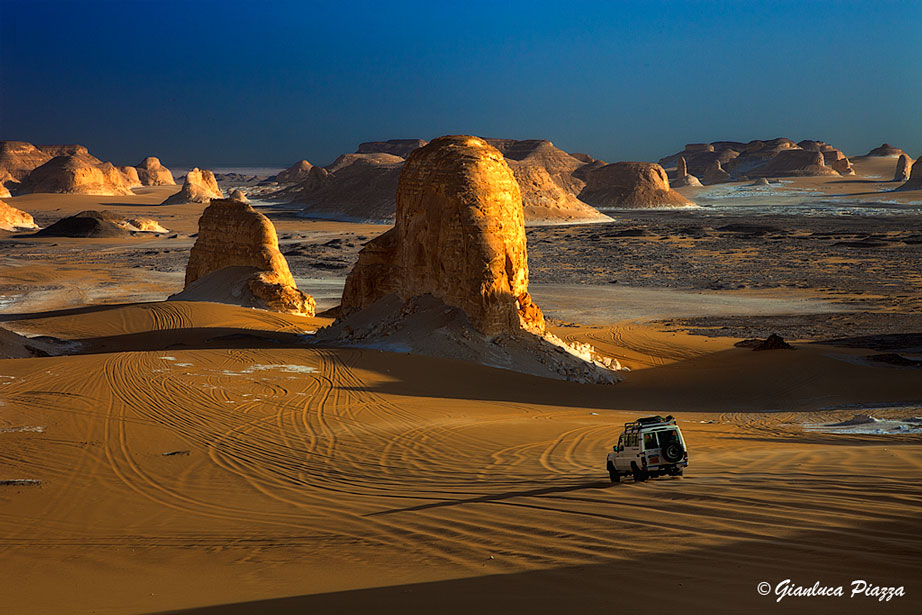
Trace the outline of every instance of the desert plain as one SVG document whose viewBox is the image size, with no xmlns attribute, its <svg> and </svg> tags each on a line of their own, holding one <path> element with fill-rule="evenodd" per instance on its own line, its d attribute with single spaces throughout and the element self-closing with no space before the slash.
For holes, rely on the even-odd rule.
<svg viewBox="0 0 922 615">
<path fill-rule="evenodd" d="M 307 316 L 207 301 L 165 300 L 184 289 L 184 274 L 206 202 L 163 204 L 180 186 L 141 186 L 119 196 L 33 193 L 3 199 L 33 216 L 38 228 L 89 209 L 154 220 L 166 231 L 82 238 L 5 231 L 0 238 L 0 326 L 19 336 L 3 349 L 20 353 L 24 336 L 39 348 L 0 360 L 0 546 L 4 613 L 449 613 L 774 612 L 919 612 L 922 589 L 922 368 L 922 189 L 891 192 L 894 156 L 850 158 L 855 174 L 783 178 L 761 186 L 748 179 L 674 189 L 698 207 L 602 208 L 605 221 L 526 224 L 530 294 L 543 311 L 548 331 L 565 342 L 589 344 L 621 365 L 618 384 L 577 383 L 449 357 L 426 356 L 377 343 L 318 343 L 316 333 L 334 322 L 346 279 L 364 244 L 392 228 L 390 223 L 303 217 L 300 209 L 250 193 L 251 204 L 273 223 L 297 287 L 317 300 L 317 316 Z M 689 448 L 685 476 L 610 483 L 604 461 L 627 421 L 653 414 L 676 416 Z M 906 595 L 882 602 L 876 597 L 812 600 L 759 595 L 757 585 L 787 579 L 799 584 L 902 586 Z M 776 333 L 795 348 L 756 353 L 735 343 Z M 237 185 L 231 177 L 218 182 L 228 192 Z"/>
</svg>

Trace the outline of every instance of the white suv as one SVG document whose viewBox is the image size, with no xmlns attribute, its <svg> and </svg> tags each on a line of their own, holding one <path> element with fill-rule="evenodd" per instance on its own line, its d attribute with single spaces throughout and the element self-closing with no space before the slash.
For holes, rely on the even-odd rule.
<svg viewBox="0 0 922 615">
<path fill-rule="evenodd" d="M 639 419 L 624 426 L 624 431 L 619 438 L 619 442 L 607 456 L 606 466 L 612 482 L 620 482 L 621 476 L 632 474 L 635 482 L 643 481 L 650 477 L 666 475 L 681 476 L 688 463 L 688 454 L 681 431 L 673 417 L 654 416 Z"/>
</svg>

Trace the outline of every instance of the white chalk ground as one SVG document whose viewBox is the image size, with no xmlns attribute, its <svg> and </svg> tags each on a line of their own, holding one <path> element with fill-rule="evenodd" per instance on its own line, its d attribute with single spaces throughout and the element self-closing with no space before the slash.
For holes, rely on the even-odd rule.
<svg viewBox="0 0 922 615">
<path fill-rule="evenodd" d="M 883 435 L 917 433 L 922 433 L 922 407 L 916 406 L 906 406 L 899 409 L 906 411 L 906 418 L 898 419 L 881 419 L 873 416 L 873 412 L 856 414 L 853 418 L 841 422 L 831 423 L 803 423 L 804 430 L 830 433 L 853 434 L 874 434 Z"/>
</svg>

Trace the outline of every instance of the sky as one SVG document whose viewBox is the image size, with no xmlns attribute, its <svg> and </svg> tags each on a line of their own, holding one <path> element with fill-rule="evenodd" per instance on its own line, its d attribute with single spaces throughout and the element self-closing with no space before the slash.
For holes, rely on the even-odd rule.
<svg viewBox="0 0 922 615">
<path fill-rule="evenodd" d="M 301 158 L 323 165 L 364 141 L 460 134 L 521 139 L 545 137 L 569 152 L 584 152 L 605 160 L 658 160 L 692 142 L 786 138 L 824 140 L 855 156 L 887 141 L 919 157 L 922 145 L 922 1 L 764 1 L 506 2 L 355 2 L 107 1 L 0 0 L 0 138 L 41 143 L 81 143 L 101 159 L 132 165 L 148 155 L 157 155 L 169 166 L 287 166 Z"/>
</svg>

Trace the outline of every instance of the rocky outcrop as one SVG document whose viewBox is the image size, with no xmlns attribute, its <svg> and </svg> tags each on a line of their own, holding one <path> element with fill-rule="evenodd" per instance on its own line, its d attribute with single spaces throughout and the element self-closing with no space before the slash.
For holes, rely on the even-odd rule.
<svg viewBox="0 0 922 615">
<path fill-rule="evenodd" d="M 32 216 L 26 212 L 18 209 L 0 200 L 0 230 L 11 231 L 16 231 L 26 229 L 33 229 L 37 228 Z"/>
<path fill-rule="evenodd" d="M 747 171 L 747 175 L 751 177 L 784 177 L 807 176 L 840 175 L 838 171 L 825 165 L 823 153 L 799 149 L 793 149 L 780 152 L 762 165 Z"/>
<path fill-rule="evenodd" d="M 905 153 L 900 155 L 896 165 L 893 181 L 904 182 L 908 180 L 910 176 L 910 172 L 912 165 L 912 159 Z"/>
<path fill-rule="evenodd" d="M 670 188 L 665 170 L 659 164 L 643 162 L 619 162 L 598 167 L 586 175 L 586 185 L 580 193 L 579 199 L 599 208 L 643 208 L 691 206 L 692 202 Z"/>
<path fill-rule="evenodd" d="M 22 191 L 36 193 L 61 193 L 109 196 L 132 195 L 126 177 L 111 163 L 101 161 L 86 153 L 74 153 L 55 157 L 33 170 L 23 182 L 21 187 Z"/>
<path fill-rule="evenodd" d="M 141 232 L 164 233 L 169 232 L 167 229 L 160 225 L 157 221 L 147 218 L 128 218 L 126 221 L 129 226 L 129 230 L 136 230 Z"/>
<path fill-rule="evenodd" d="M 276 231 L 270 220 L 247 204 L 233 200 L 215 199 L 205 210 L 199 221 L 199 232 L 191 251 L 186 271 L 184 291 L 170 298 L 178 300 L 201 300 L 222 302 L 310 316 L 314 316 L 315 304 L 313 297 L 298 290 L 285 259 L 279 250 Z"/>
<path fill-rule="evenodd" d="M 885 143 L 880 146 L 870 150 L 866 156 L 875 157 L 899 156 L 906 153 L 904 151 L 889 144 Z"/>
<path fill-rule="evenodd" d="M 922 190 L 922 157 L 919 157 L 912 166 L 909 179 L 902 185 L 896 189 L 897 191 L 912 190 Z"/>
<path fill-rule="evenodd" d="M 297 183 L 306 180 L 313 166 L 306 160 L 302 160 L 297 162 L 287 169 L 277 174 L 276 179 L 279 183 Z"/>
<path fill-rule="evenodd" d="M 0 198 L 8 198 L 12 196 L 8 188 L 0 180 Z"/>
<path fill-rule="evenodd" d="M 248 203 L 249 201 L 245 194 L 239 189 L 235 189 L 229 194 L 229 199 L 243 203 Z"/>
<path fill-rule="evenodd" d="M 47 162 L 53 157 L 32 144 L 24 141 L 0 141 L 0 175 L 4 176 L 8 175 L 10 180 L 20 182 L 26 178 L 31 171 Z"/>
<path fill-rule="evenodd" d="M 420 139 L 394 139 L 390 140 L 360 143 L 356 151 L 357 154 L 370 154 L 381 153 L 395 155 L 404 158 L 417 149 L 426 145 L 427 141 Z"/>
<path fill-rule="evenodd" d="M 159 159 L 150 155 L 135 166 L 141 183 L 146 186 L 172 185 L 176 185 L 175 181 L 172 174 L 169 169 L 162 165 Z"/>
<path fill-rule="evenodd" d="M 129 188 L 139 187 L 143 185 L 141 182 L 136 168 L 131 166 L 121 166 L 117 168 L 125 177 L 126 183 Z"/>
<path fill-rule="evenodd" d="M 849 159 L 845 156 L 843 152 L 833 147 L 824 145 L 824 149 L 821 152 L 823 156 L 823 161 L 826 166 L 832 169 L 841 175 L 854 175 L 855 172 L 850 163 Z"/>
<path fill-rule="evenodd" d="M 212 172 L 208 170 L 202 170 L 194 168 L 186 174 L 183 186 L 179 192 L 172 195 L 162 202 L 162 205 L 167 205 L 189 203 L 208 203 L 213 199 L 222 199 L 223 195 Z"/>
<path fill-rule="evenodd" d="M 140 230 L 123 217 L 111 211 L 105 211 L 87 210 L 71 216 L 63 218 L 36 233 L 37 236 L 84 238 L 98 238 L 121 237 L 129 236 L 131 232 Z"/>
<path fill-rule="evenodd" d="M 693 175 L 690 175 L 687 170 L 687 164 L 684 157 L 680 157 L 677 162 L 676 174 L 676 178 L 672 185 L 674 187 L 685 187 L 683 186 L 700 187 L 702 185 L 698 178 Z"/>
<path fill-rule="evenodd" d="M 344 315 L 363 309 L 393 293 L 405 301 L 413 297 L 429 294 L 463 311 L 475 329 L 488 336 L 517 331 L 523 327 L 539 333 L 544 333 L 544 317 L 528 295 L 528 275 L 523 210 L 518 184 L 500 152 L 480 138 L 467 136 L 450 136 L 439 138 L 410 155 L 401 175 L 397 195 L 396 227 L 367 244 L 347 280 L 343 295 L 342 311 Z"/>
</svg>

